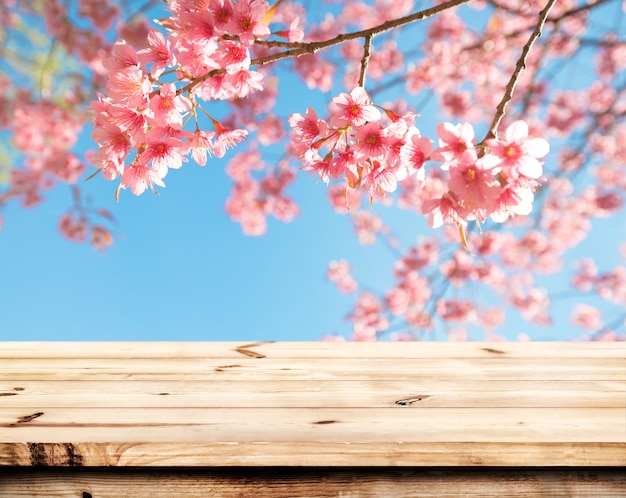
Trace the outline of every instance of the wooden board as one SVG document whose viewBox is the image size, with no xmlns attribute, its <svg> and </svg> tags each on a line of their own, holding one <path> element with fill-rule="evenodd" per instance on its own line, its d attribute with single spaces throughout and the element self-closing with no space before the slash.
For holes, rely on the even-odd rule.
<svg viewBox="0 0 626 498">
<path fill-rule="evenodd" d="M 623 498 L 626 494 L 626 474 L 620 469 L 546 469 L 526 468 L 517 470 L 476 468 L 448 469 L 330 468 L 303 469 L 299 468 L 141 469 L 108 468 L 104 469 L 72 468 L 38 469 L 24 468 L 0 469 L 0 496 L 10 498 L 109 498 L 132 497 L 169 498 L 180 496 L 187 498 L 234 498 L 249 497 L 272 498 L 321 498 L 336 497 L 369 498 L 465 498 L 469 497 L 492 498 L 525 497 Z"/>
<path fill-rule="evenodd" d="M 0 466 L 245 466 L 577 466 L 581 467 L 626 466 L 626 344 L 616 343 L 228 343 L 3 343 L 0 347 Z"/>
</svg>

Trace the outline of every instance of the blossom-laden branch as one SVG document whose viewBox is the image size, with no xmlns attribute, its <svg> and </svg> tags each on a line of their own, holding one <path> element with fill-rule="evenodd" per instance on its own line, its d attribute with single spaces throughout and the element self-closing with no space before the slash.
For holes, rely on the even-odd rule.
<svg viewBox="0 0 626 498">
<path fill-rule="evenodd" d="M 371 28 L 357 31 L 351 33 L 341 34 L 328 40 L 317 42 L 304 43 L 294 49 L 251 60 L 251 64 L 261 66 L 273 62 L 287 58 L 296 57 L 306 54 L 313 54 L 321 50 L 329 48 L 346 42 L 355 39 L 370 37 L 419 21 L 429 18 L 447 10 L 458 6 L 468 2 L 470 0 L 449 0 L 431 8 L 416 12 L 410 15 L 394 20 L 387 21 Z"/>
<path fill-rule="evenodd" d="M 541 36 L 543 27 L 550 12 L 557 0 L 549 0 L 544 8 L 539 14 L 539 18 L 534 30 L 523 48 L 512 75 L 506 86 L 505 92 L 500 102 L 497 107 L 495 115 L 483 142 L 497 137 L 497 130 L 501 121 L 505 114 L 507 105 L 512 99 L 514 90 L 521 75 L 526 66 L 526 61 L 536 39 Z"/>
<path fill-rule="evenodd" d="M 290 49 L 285 51 L 250 60 L 250 66 L 263 66 L 277 61 L 301 56 L 307 54 L 314 54 L 318 52 L 355 39 L 370 39 L 376 35 L 429 18 L 447 10 L 469 2 L 469 0 L 449 0 L 431 8 L 416 12 L 398 19 L 387 21 L 371 28 L 338 35 L 328 40 L 312 42 L 290 42 L 268 41 L 256 39 L 255 44 L 269 48 L 279 47 Z M 179 93 L 190 92 L 196 85 L 225 72 L 222 70 L 215 70 L 194 79 L 179 89 Z"/>
<path fill-rule="evenodd" d="M 213 154 L 221 158 L 227 149 L 236 145 L 248 135 L 245 129 L 227 129 L 201 106 L 203 101 L 243 99 L 264 88 L 263 74 L 249 69 L 283 59 L 312 53 L 355 39 L 364 38 L 365 42 L 359 81 L 363 84 L 373 36 L 444 12 L 469 0 L 450 0 L 428 9 L 381 23 L 371 28 L 337 36 L 328 40 L 307 43 L 297 48 L 254 59 L 250 55 L 250 48 L 271 34 L 266 22 L 274 16 L 277 3 L 271 8 L 264 0 L 240 0 L 235 2 L 210 2 L 206 8 L 198 8 L 196 3 L 190 1 L 171 4 L 172 16 L 160 23 L 172 36 L 153 30 L 148 37 L 149 47 L 138 52 L 123 40 L 115 44 L 112 57 L 104 63 L 109 72 L 108 95 L 93 103 L 96 118 L 93 136 L 99 144 L 99 152 L 93 156 L 93 162 L 108 180 L 122 177 L 116 195 L 118 200 L 120 190 L 129 188 L 136 196 L 155 186 L 164 186 L 163 179 L 170 168 L 180 168 L 189 153 L 201 164 L 206 163 L 205 156 Z M 215 132 L 205 132 L 199 128 L 198 114 L 206 114 L 213 126 Z M 286 36 L 290 39 L 302 38 L 293 22 Z M 196 132 L 182 130 L 192 116 Z M 161 81 L 164 76 L 169 78 L 174 71 L 177 81 Z"/>
</svg>

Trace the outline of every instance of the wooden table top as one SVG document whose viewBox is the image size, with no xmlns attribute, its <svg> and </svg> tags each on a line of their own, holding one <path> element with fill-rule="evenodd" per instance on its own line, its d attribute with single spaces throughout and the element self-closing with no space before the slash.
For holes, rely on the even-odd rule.
<svg viewBox="0 0 626 498">
<path fill-rule="evenodd" d="M 133 467 L 290 466 L 462 466 L 574 466 L 581 467 L 626 466 L 626 343 L 343 343 L 331 342 L 251 343 L 23 343 L 3 343 L 0 349 L 0 466 L 129 466 Z"/>
</svg>

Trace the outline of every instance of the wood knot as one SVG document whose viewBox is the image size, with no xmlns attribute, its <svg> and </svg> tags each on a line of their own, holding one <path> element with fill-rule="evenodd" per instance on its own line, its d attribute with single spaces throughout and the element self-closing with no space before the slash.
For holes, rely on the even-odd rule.
<svg viewBox="0 0 626 498">
<path fill-rule="evenodd" d="M 84 465 L 84 460 L 82 455 L 76 446 L 70 443 L 26 443 L 30 454 L 31 466 L 65 466 L 76 467 Z"/>
<path fill-rule="evenodd" d="M 236 364 L 232 365 L 227 365 L 219 366 L 214 368 L 214 371 L 218 372 L 222 372 L 226 370 L 227 369 L 242 367 L 242 365 Z"/>
<path fill-rule="evenodd" d="M 421 401 L 432 396 L 428 395 L 418 395 L 411 397 L 402 399 L 395 401 L 394 405 L 403 406 L 409 406 L 413 404 Z"/>
<path fill-rule="evenodd" d="M 263 341 L 261 342 L 251 343 L 240 346 L 234 349 L 234 351 L 248 357 L 260 359 L 266 357 L 266 355 L 257 352 L 250 349 L 251 348 L 255 348 L 264 344 L 269 344 L 275 341 Z"/>
<path fill-rule="evenodd" d="M 29 415 L 23 416 L 18 418 L 17 422 L 16 422 L 12 424 L 8 424 L 9 426 L 10 427 L 14 427 L 18 425 L 30 422 L 35 419 L 45 414 L 42 412 L 36 412 L 36 413 Z"/>
<path fill-rule="evenodd" d="M 493 354 L 506 354 L 505 352 L 500 350 L 489 348 L 482 348 L 482 350 Z"/>
</svg>

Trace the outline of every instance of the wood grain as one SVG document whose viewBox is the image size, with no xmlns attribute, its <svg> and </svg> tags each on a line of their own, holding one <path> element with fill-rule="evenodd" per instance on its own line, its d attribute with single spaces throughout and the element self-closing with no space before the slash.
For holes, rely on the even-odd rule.
<svg viewBox="0 0 626 498">
<path fill-rule="evenodd" d="M 443 498 L 478 496 L 485 498 L 529 497 L 618 498 L 626 495 L 626 476 L 623 471 L 614 469 L 571 469 L 549 470 L 532 468 L 514 471 L 510 469 L 447 469 L 441 468 L 430 470 L 408 469 L 404 470 L 380 468 L 304 469 L 285 468 L 196 470 L 148 469 L 33 469 L 23 468 L 0 472 L 0 496 L 14 498 L 108 498 L 133 497 L 169 498 L 180 495 L 190 498 L 236 498 L 254 496 L 265 498 L 305 497 L 309 498 L 334 497 L 385 498 L 393 497 L 412 498 L 432 497 Z"/>
<path fill-rule="evenodd" d="M 583 467 L 626 466 L 626 345 L 619 343 L 263 343 L 3 343 L 0 347 L 0 466 L 238 466 L 579 466 Z"/>
</svg>

